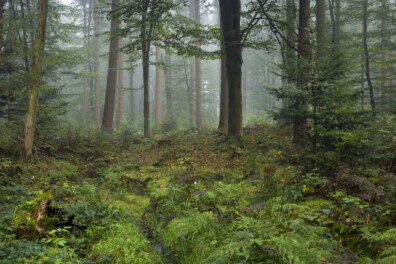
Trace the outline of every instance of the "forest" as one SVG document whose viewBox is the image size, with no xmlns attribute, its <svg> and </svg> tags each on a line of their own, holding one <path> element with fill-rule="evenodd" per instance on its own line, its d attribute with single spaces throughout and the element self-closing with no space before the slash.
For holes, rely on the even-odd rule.
<svg viewBox="0 0 396 264">
<path fill-rule="evenodd" d="M 396 264 L 396 78 L 396 0 L 57 0 L 0 0 L 0 263 L 47 263 L 192 264 L 321 264 Z"/>
</svg>

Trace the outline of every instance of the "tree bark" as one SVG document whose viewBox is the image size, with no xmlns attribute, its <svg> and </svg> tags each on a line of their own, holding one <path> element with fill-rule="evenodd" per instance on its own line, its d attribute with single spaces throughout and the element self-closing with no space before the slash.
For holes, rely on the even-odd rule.
<svg viewBox="0 0 396 264">
<path fill-rule="evenodd" d="M 115 101 L 115 97 L 117 81 L 118 51 L 117 53 L 118 43 L 118 39 L 116 31 L 119 29 L 119 23 L 116 19 L 112 18 L 111 23 L 110 37 L 109 56 L 108 70 L 105 101 L 103 116 L 102 127 L 105 132 L 111 133 L 113 128 L 113 124 Z M 119 5 L 119 0 L 112 0 L 111 8 L 111 12 L 114 13 L 118 9 Z"/>
<path fill-rule="evenodd" d="M 155 47 L 156 53 L 156 74 L 155 93 L 155 122 L 156 124 L 160 124 L 161 120 L 161 111 L 162 105 L 161 106 L 162 101 L 161 98 L 162 93 L 161 68 L 160 63 L 161 65 L 161 49 L 157 46 Z"/>
<path fill-rule="evenodd" d="M 226 58 L 224 40 L 220 40 L 221 55 L 221 59 L 220 64 L 221 62 L 220 71 L 220 106 L 219 125 L 218 129 L 223 132 L 227 132 L 228 126 L 228 88 L 227 79 L 226 62 Z M 220 17 L 220 11 L 218 15 L 219 17 L 219 21 L 220 27 L 222 30 L 222 23 Z"/>
<path fill-rule="evenodd" d="M 83 96 L 83 123 L 85 127 L 87 123 L 87 94 L 88 82 L 86 74 L 87 70 L 87 62 L 85 62 L 84 65 L 84 77 Z M 87 50 L 87 18 L 86 5 L 86 1 L 83 1 L 83 11 L 84 15 L 83 19 L 84 23 L 84 50 Z M 89 59 L 89 54 L 87 60 L 88 61 Z"/>
<path fill-rule="evenodd" d="M 123 54 L 121 50 L 122 46 L 122 41 L 120 37 L 119 42 L 119 44 L 118 49 L 119 47 L 118 56 L 118 68 L 117 72 L 118 82 L 117 86 L 118 92 L 118 102 L 117 121 L 117 126 L 120 127 L 124 119 L 124 81 L 123 60 Z"/>
<path fill-rule="evenodd" d="M 374 98 L 374 92 L 372 83 L 370 75 L 370 65 L 368 49 L 367 40 L 367 18 L 368 0 L 364 0 L 363 7 L 363 46 L 365 55 L 366 77 L 369 89 L 370 100 L 370 104 L 372 109 L 372 114 L 374 118 L 376 115 L 376 106 Z"/>
<path fill-rule="evenodd" d="M 134 102 L 134 76 L 133 63 L 131 66 L 132 69 L 130 73 L 130 88 L 131 86 L 130 95 L 130 107 L 129 105 L 130 111 L 130 121 L 133 123 L 135 121 Z"/>
<path fill-rule="evenodd" d="M 95 36 L 94 43 L 95 48 L 94 55 L 94 67 L 95 77 L 94 81 L 95 91 L 95 115 L 94 113 L 96 126 L 99 128 L 100 126 L 100 79 L 99 70 L 100 72 L 99 65 L 99 20 L 98 13 L 96 13 L 94 17 L 94 32 Z M 98 0 L 94 0 L 95 10 L 97 9 L 98 5 Z"/>
<path fill-rule="evenodd" d="M 38 105 L 39 93 L 41 82 L 43 58 L 44 58 L 44 47 L 46 36 L 46 28 L 48 8 L 48 0 L 38 0 L 38 17 L 35 40 L 34 51 L 32 57 L 32 70 L 28 87 L 27 112 L 26 111 L 24 126 L 21 149 L 21 157 L 27 159 L 32 156 L 34 133 L 36 122 L 37 111 Z"/>
<path fill-rule="evenodd" d="M 304 97 L 304 90 L 306 90 L 309 83 L 310 63 L 311 52 L 310 41 L 310 0 L 300 0 L 299 11 L 298 41 L 298 67 L 297 86 L 301 93 L 296 99 L 295 106 L 295 110 L 302 113 L 307 106 L 306 100 Z M 308 137 L 307 124 L 307 120 L 305 116 L 300 116 L 294 119 L 293 124 L 293 143 L 298 144 L 296 145 L 304 146 L 306 142 L 306 138 Z"/>
<path fill-rule="evenodd" d="M 171 118 L 172 116 L 172 77 L 170 68 L 171 58 L 170 50 L 168 49 L 165 50 L 166 64 L 164 68 L 165 83 L 166 95 L 166 104 L 167 114 L 167 118 Z"/>
<path fill-rule="evenodd" d="M 219 0 L 221 15 L 221 19 L 223 27 L 223 36 L 225 45 L 227 77 L 229 93 L 228 135 L 231 137 L 238 138 L 243 135 L 242 122 L 242 77 L 242 54 L 241 31 L 240 27 L 241 11 L 241 4 L 240 0 L 233 1 L 223 0 Z"/>
<path fill-rule="evenodd" d="M 387 109 L 388 99 L 391 95 L 388 94 L 388 90 L 391 85 L 390 78 L 391 74 L 391 70 L 389 66 L 390 54 L 390 48 L 389 50 L 391 40 L 390 39 L 391 36 L 389 30 L 389 16 L 390 4 L 389 0 L 382 0 L 382 8 L 383 14 L 381 20 L 381 33 L 382 31 L 381 42 L 382 50 L 381 57 L 382 61 L 381 66 L 381 91 L 380 95 L 381 103 L 380 109 Z"/>
<path fill-rule="evenodd" d="M 149 98 L 150 100 L 149 91 L 149 67 L 150 45 L 150 39 L 152 31 L 153 24 L 151 22 L 149 32 L 146 32 L 147 28 L 146 22 L 147 18 L 150 1 L 146 0 L 142 2 L 142 15 L 141 34 L 140 39 L 141 37 L 142 57 L 143 76 L 144 92 L 143 106 L 144 116 L 144 136 L 149 138 L 150 134 L 150 103 Z"/>
<path fill-rule="evenodd" d="M 201 60 L 200 56 L 196 56 L 195 59 L 195 67 L 196 99 L 196 125 L 198 130 L 202 130 L 203 126 L 202 119 L 202 90 L 201 69 Z M 195 21 L 198 25 L 200 22 L 200 0 L 194 0 L 195 6 Z M 197 39 L 196 45 L 196 49 L 200 49 L 200 44 L 198 40 Z"/>
</svg>

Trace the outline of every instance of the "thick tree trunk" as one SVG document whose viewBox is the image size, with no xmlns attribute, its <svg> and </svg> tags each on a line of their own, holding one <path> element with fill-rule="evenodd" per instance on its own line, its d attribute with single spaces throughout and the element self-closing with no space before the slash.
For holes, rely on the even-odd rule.
<svg viewBox="0 0 396 264">
<path fill-rule="evenodd" d="M 200 56 L 196 56 L 195 59 L 195 68 L 196 100 L 196 125 L 198 130 L 202 130 L 203 126 L 202 119 L 202 90 L 201 69 L 201 60 Z M 195 6 L 195 22 L 199 24 L 200 22 L 200 0 L 194 0 Z M 198 41 L 196 43 L 196 48 L 200 50 L 200 45 Z"/>
<path fill-rule="evenodd" d="M 21 157 L 27 159 L 32 156 L 34 133 L 36 122 L 37 110 L 38 106 L 39 92 L 41 83 L 42 71 L 42 67 L 44 55 L 44 46 L 46 35 L 46 25 L 48 9 L 48 0 L 38 0 L 38 17 L 35 41 L 34 46 L 34 50 L 32 58 L 32 70 L 29 83 L 28 89 L 27 110 L 25 118 L 21 149 Z"/>
<path fill-rule="evenodd" d="M 370 103 L 372 110 L 372 114 L 375 118 L 376 114 L 376 106 L 374 98 L 374 92 L 372 83 L 370 75 L 370 65 L 368 49 L 367 40 L 367 18 L 368 0 L 364 0 L 363 7 L 363 46 L 365 55 L 366 77 L 369 89 L 370 99 Z"/>
<path fill-rule="evenodd" d="M 221 19 L 223 27 L 223 36 L 225 45 L 226 57 L 226 64 L 229 93 L 229 105 L 228 109 L 229 113 L 228 118 L 228 136 L 236 138 L 241 137 L 243 133 L 242 122 L 242 77 L 242 54 L 241 33 L 240 26 L 241 4 L 240 0 L 232 1 L 224 0 L 220 0 Z"/>
<path fill-rule="evenodd" d="M 113 128 L 114 109 L 115 105 L 115 99 L 117 80 L 118 53 L 117 51 L 118 45 L 118 37 L 116 36 L 116 32 L 119 28 L 119 23 L 116 19 L 112 19 L 111 22 L 110 38 L 109 55 L 108 71 L 107 80 L 105 101 L 104 108 L 102 126 L 105 131 L 111 133 Z M 114 12 L 118 9 L 119 4 L 119 0 L 112 0 L 111 11 Z"/>
<path fill-rule="evenodd" d="M 117 121 L 117 126 L 120 127 L 124 119 L 124 81 L 123 60 L 123 54 L 121 50 L 122 46 L 122 41 L 123 40 L 119 39 L 119 44 L 118 49 L 119 47 L 118 56 L 118 68 L 117 72 L 118 82 L 117 86 L 118 92 L 118 102 Z"/>
<path fill-rule="evenodd" d="M 95 77 L 94 81 L 95 91 L 95 111 L 94 113 L 96 126 L 99 128 L 100 126 L 100 79 L 99 70 L 100 72 L 99 65 L 99 18 L 97 12 L 94 17 L 94 32 L 95 36 L 94 43 L 95 48 L 94 55 L 94 67 Z M 98 0 L 94 0 L 95 10 L 97 9 L 98 5 Z"/>
<path fill-rule="evenodd" d="M 301 90 L 301 94 L 305 94 L 302 90 L 306 90 L 309 81 L 310 65 L 311 50 L 310 43 L 310 0 L 300 0 L 299 10 L 298 43 L 298 66 L 297 87 Z M 307 121 L 306 117 L 299 117 L 294 119 L 293 124 L 293 143 L 304 146 L 306 142 L 306 138 L 308 137 L 307 125 Z M 295 108 L 296 111 L 303 111 L 307 106 L 306 100 L 303 95 L 296 97 Z"/>
<path fill-rule="evenodd" d="M 223 38 L 220 42 L 221 54 L 220 78 L 221 83 L 220 86 L 221 86 L 220 91 L 220 106 L 219 125 L 218 129 L 223 132 L 227 132 L 228 126 L 228 88 L 227 79 L 226 62 L 226 58 L 224 41 Z M 220 28 L 222 28 L 222 23 L 220 18 Z M 220 17 L 220 12 L 219 14 L 219 19 Z"/>
<path fill-rule="evenodd" d="M 161 68 L 160 63 L 161 65 L 161 49 L 157 46 L 155 47 L 156 51 L 156 74 L 155 93 L 155 123 L 158 124 L 161 122 L 161 118 L 162 98 L 162 83 L 161 76 L 162 78 L 161 72 Z"/>
</svg>

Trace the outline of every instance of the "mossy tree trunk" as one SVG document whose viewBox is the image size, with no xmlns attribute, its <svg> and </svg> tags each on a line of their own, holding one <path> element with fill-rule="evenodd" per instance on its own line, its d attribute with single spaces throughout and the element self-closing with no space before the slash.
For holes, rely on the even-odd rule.
<svg viewBox="0 0 396 264">
<path fill-rule="evenodd" d="M 34 133 L 36 122 L 40 85 L 41 85 L 42 71 L 42 67 L 44 55 L 44 47 L 46 36 L 46 30 L 48 7 L 48 0 L 38 0 L 38 17 L 35 40 L 32 58 L 32 65 L 28 89 L 27 108 L 25 117 L 21 148 L 21 157 L 27 159 L 32 156 Z"/>
</svg>

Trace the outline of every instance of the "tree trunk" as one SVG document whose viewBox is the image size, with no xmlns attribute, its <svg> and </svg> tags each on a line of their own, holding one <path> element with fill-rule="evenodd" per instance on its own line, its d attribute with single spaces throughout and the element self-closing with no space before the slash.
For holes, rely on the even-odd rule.
<svg viewBox="0 0 396 264">
<path fill-rule="evenodd" d="M 220 90 L 220 106 L 219 125 L 218 129 L 223 132 L 227 132 L 228 124 L 228 90 L 227 79 L 226 62 L 226 58 L 224 40 L 222 40 L 224 39 L 220 40 L 221 56 L 220 77 L 221 84 L 220 85 L 221 89 Z M 219 21 L 220 27 L 222 30 L 222 23 L 220 17 L 220 11 L 218 15 L 219 17 Z"/>
<path fill-rule="evenodd" d="M 162 105 L 161 104 L 162 102 L 161 97 L 162 93 L 161 68 L 160 63 L 161 65 L 161 49 L 157 46 L 155 47 L 156 53 L 156 75 L 155 94 L 155 122 L 156 124 L 160 124 L 161 120 L 161 109 Z"/>
<path fill-rule="evenodd" d="M 117 53 L 118 43 L 118 37 L 116 36 L 116 32 L 119 28 L 119 23 L 116 19 L 112 18 L 111 22 L 110 37 L 109 56 L 108 71 L 107 80 L 105 101 L 104 108 L 102 126 L 105 132 L 111 133 L 113 128 L 114 109 L 115 103 L 115 97 L 117 81 L 118 51 Z M 111 8 L 111 12 L 114 13 L 118 9 L 119 5 L 119 0 L 112 0 Z"/>
<path fill-rule="evenodd" d="M 388 97 L 389 99 L 391 95 L 388 94 L 388 90 L 391 85 L 390 79 L 391 75 L 391 71 L 389 65 L 390 61 L 390 50 L 389 50 L 391 39 L 390 41 L 389 22 L 389 16 L 390 4 L 389 0 L 382 0 L 382 8 L 383 14 L 381 20 L 381 34 L 382 32 L 381 41 L 382 50 L 381 57 L 382 61 L 381 66 L 381 93 L 380 97 L 381 101 L 381 109 L 386 109 L 387 107 Z"/>
<path fill-rule="evenodd" d="M 172 77 L 170 67 L 171 60 L 170 56 L 170 50 L 168 49 L 165 50 L 166 54 L 165 56 L 166 58 L 166 64 L 164 68 L 165 83 L 166 95 L 166 104 L 167 114 L 167 118 L 171 118 L 172 116 Z"/>
<path fill-rule="evenodd" d="M 202 90 L 201 69 L 201 60 L 200 56 L 196 56 L 195 59 L 195 68 L 196 100 L 196 125 L 198 130 L 202 130 L 203 126 L 202 119 Z M 195 6 L 195 21 L 198 25 L 200 22 L 200 0 L 194 0 Z M 196 43 L 196 48 L 200 50 L 200 45 L 198 39 Z"/>
<path fill-rule="evenodd" d="M 296 54 L 292 47 L 290 47 L 287 43 L 289 43 L 295 46 L 296 39 L 294 31 L 295 27 L 296 11 L 294 0 L 286 0 L 286 25 L 287 23 L 286 38 L 287 42 L 286 44 L 286 55 L 284 59 L 284 63 L 286 64 L 286 80 L 287 85 L 291 85 L 295 83 L 296 79 L 295 75 L 296 69 Z M 289 107 L 291 104 L 290 100 L 286 100 L 281 103 L 286 107 Z"/>
<path fill-rule="evenodd" d="M 368 0 L 364 0 L 363 7 L 363 46 L 365 55 L 366 77 L 369 88 L 370 100 L 371 107 L 372 109 L 372 114 L 374 118 L 376 115 L 376 107 L 374 97 L 373 85 L 372 84 L 370 74 L 370 65 L 368 49 L 367 40 L 367 18 Z"/>
<path fill-rule="evenodd" d="M 94 43 L 95 47 L 94 56 L 94 67 L 95 77 L 94 81 L 95 91 L 95 122 L 97 127 L 99 128 L 100 126 L 100 79 L 99 70 L 100 72 L 99 65 L 99 20 L 98 13 L 96 13 L 94 19 L 94 32 L 95 36 Z M 95 10 L 97 10 L 98 6 L 98 0 L 94 0 Z"/>
<path fill-rule="evenodd" d="M 25 118 L 21 149 L 21 157 L 27 159 L 32 156 L 34 133 L 36 122 L 37 111 L 38 105 L 39 93 L 41 82 L 43 58 L 44 58 L 44 47 L 46 36 L 46 25 L 48 9 L 48 0 L 38 0 L 38 17 L 35 40 L 33 53 L 32 58 L 32 70 L 29 83 L 28 89 L 27 110 Z"/>
<path fill-rule="evenodd" d="M 119 47 L 118 56 L 118 71 L 117 69 L 118 81 L 117 87 L 118 91 L 118 102 L 117 121 L 117 126 L 120 127 L 123 121 L 124 117 L 124 81 L 123 60 L 123 54 L 121 50 L 122 46 L 122 41 L 120 37 L 119 42 L 119 44 L 118 49 Z"/>
<path fill-rule="evenodd" d="M 130 73 L 130 88 L 131 86 L 130 95 L 130 107 L 129 105 L 130 111 L 130 121 L 133 123 L 135 119 L 134 104 L 134 76 L 133 63 L 131 66 L 132 69 Z"/>
<path fill-rule="evenodd" d="M 310 0 L 300 0 L 299 11 L 298 41 L 298 66 L 297 87 L 301 90 L 301 94 L 296 99 L 295 106 L 295 110 L 302 112 L 307 106 L 307 104 L 303 94 L 307 87 L 309 83 L 310 63 L 311 52 L 310 41 Z M 303 117 L 299 117 L 294 119 L 293 124 L 293 143 L 301 146 L 305 145 L 308 134 L 307 127 L 307 120 L 305 116 Z"/>
<path fill-rule="evenodd" d="M 193 128 L 193 118 L 194 114 L 193 101 L 193 89 L 192 85 L 191 78 L 190 79 L 190 83 L 189 80 L 189 76 L 187 72 L 187 68 L 186 61 L 184 61 L 185 78 L 187 90 L 188 99 L 189 109 L 189 118 L 190 128 Z M 191 76 L 192 75 L 192 71 L 190 67 L 190 78 Z"/>
<path fill-rule="evenodd" d="M 241 4 L 240 0 L 232 1 L 224 0 L 220 0 L 221 19 L 223 27 L 223 36 L 225 45 L 227 78 L 229 91 L 228 122 L 228 135 L 231 137 L 238 138 L 243 135 L 242 120 L 242 85 L 241 81 L 242 71 L 242 54 L 241 33 L 240 26 Z"/>
<path fill-rule="evenodd" d="M 151 30 L 147 35 L 146 28 L 146 19 L 150 1 L 147 0 L 142 2 L 142 17 L 141 34 L 142 58 L 143 76 L 144 96 L 143 100 L 144 122 L 144 136 L 149 138 L 150 134 L 150 103 L 149 98 L 150 100 L 149 91 L 149 67 L 150 45 L 150 38 Z M 150 26 L 152 30 L 152 23 Z"/>
<path fill-rule="evenodd" d="M 87 123 L 87 94 L 88 82 L 86 74 L 87 72 L 87 63 L 84 63 L 84 82 L 83 91 L 84 95 L 83 100 L 83 123 L 85 127 Z M 84 19 L 83 17 L 84 25 L 84 50 L 87 50 L 87 18 L 86 5 L 86 1 L 83 1 L 83 7 Z M 88 55 L 87 61 L 89 60 L 89 56 Z"/>
</svg>

